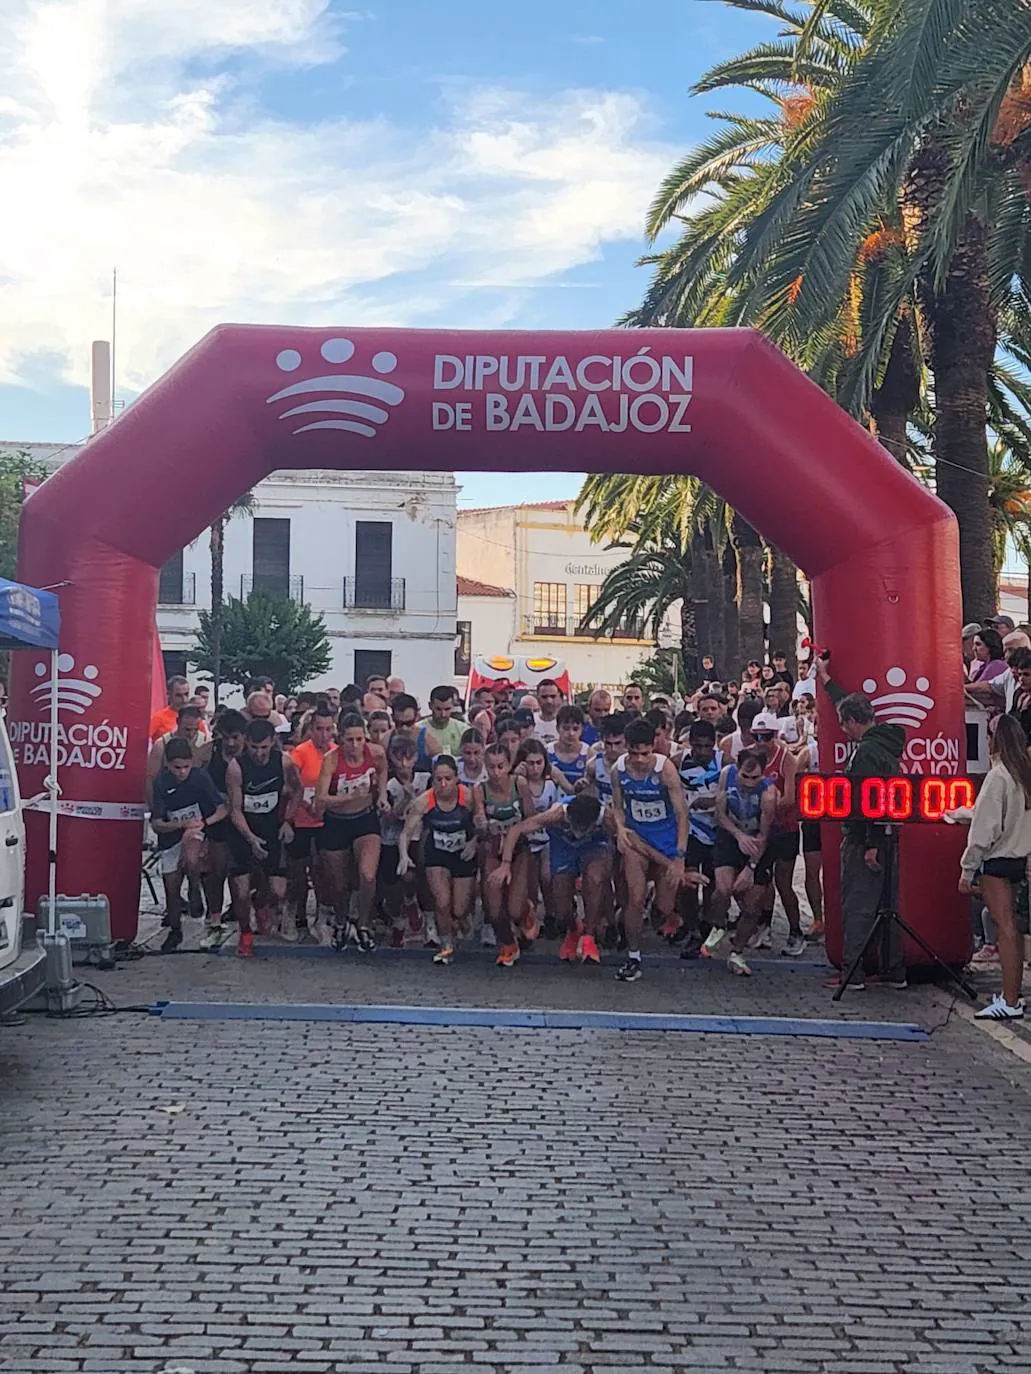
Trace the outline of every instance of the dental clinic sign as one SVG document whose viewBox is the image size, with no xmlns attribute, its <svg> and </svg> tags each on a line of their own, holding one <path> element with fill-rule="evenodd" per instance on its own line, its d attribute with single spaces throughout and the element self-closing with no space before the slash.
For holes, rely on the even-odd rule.
<svg viewBox="0 0 1031 1374">
<path fill-rule="evenodd" d="M 432 400 L 432 428 L 437 431 L 480 432 L 526 432 L 691 433 L 687 415 L 693 392 L 693 357 L 653 355 L 647 346 L 630 355 L 594 354 L 572 361 L 562 354 L 469 354 L 464 356 L 437 354 L 434 360 L 433 393 L 473 393 L 473 400 Z"/>
</svg>

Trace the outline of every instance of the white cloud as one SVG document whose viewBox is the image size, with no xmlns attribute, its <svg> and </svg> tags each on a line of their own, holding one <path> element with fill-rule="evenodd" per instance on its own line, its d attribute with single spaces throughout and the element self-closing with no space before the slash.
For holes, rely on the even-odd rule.
<svg viewBox="0 0 1031 1374">
<path fill-rule="evenodd" d="M 654 139 L 641 101 L 622 92 L 568 91 L 545 103 L 489 86 L 452 96 L 435 128 L 340 120 L 305 126 L 265 116 L 225 75 L 226 56 L 304 65 L 340 59 L 343 34 L 320 0 L 6 0 L 15 10 L 0 45 L 0 173 L 7 208 L 0 222 L 0 381 L 16 381 L 28 358 L 47 351 L 65 358 L 67 378 L 85 381 L 90 339 L 108 334 L 110 270 L 117 263 L 120 283 L 119 368 L 121 385 L 133 390 L 150 381 L 216 321 L 235 320 L 341 324 L 475 323 L 483 300 L 466 295 L 472 285 L 506 290 L 503 310 L 510 320 L 526 291 L 550 276 L 597 258 L 605 242 L 639 236 L 645 206 L 674 152 Z"/>
</svg>

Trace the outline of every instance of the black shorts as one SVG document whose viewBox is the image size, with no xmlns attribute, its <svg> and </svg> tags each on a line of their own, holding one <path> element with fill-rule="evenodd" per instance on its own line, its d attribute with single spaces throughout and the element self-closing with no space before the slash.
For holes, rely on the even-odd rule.
<svg viewBox="0 0 1031 1374">
<path fill-rule="evenodd" d="M 377 878 L 380 885 L 390 887 L 397 885 L 401 880 L 398 873 L 399 849 L 397 845 L 384 843 L 381 847 L 379 859 Z"/>
<path fill-rule="evenodd" d="M 685 869 L 693 870 L 703 874 L 711 879 L 714 874 L 714 844 L 706 844 L 694 835 L 690 835 L 688 841 L 685 860 Z"/>
<path fill-rule="evenodd" d="M 279 839 L 260 836 L 267 848 L 267 856 L 263 859 L 259 859 L 237 831 L 237 839 L 233 840 L 230 846 L 230 865 L 229 872 L 231 877 L 242 877 L 251 874 L 264 876 L 268 878 L 286 877 L 286 860 L 285 847 Z"/>
<path fill-rule="evenodd" d="M 378 812 L 373 808 L 353 816 L 336 816 L 326 815 L 322 828 L 318 833 L 317 846 L 321 851 L 337 852 L 352 850 L 355 840 L 370 835 L 380 836 L 380 821 Z"/>
<path fill-rule="evenodd" d="M 317 838 L 322 827 L 312 826 L 294 828 L 294 837 L 285 847 L 285 853 L 288 860 L 293 861 L 312 861 L 317 848 Z"/>
<path fill-rule="evenodd" d="M 469 860 L 462 859 L 460 852 L 448 852 L 436 849 L 431 843 L 426 843 L 424 851 L 425 870 L 444 869 L 454 878 L 475 878 L 479 871 L 479 858 L 475 856 Z"/>
<path fill-rule="evenodd" d="M 817 821 L 801 821 L 801 845 L 803 854 L 822 853 L 822 830 L 821 823 Z"/>
<path fill-rule="evenodd" d="M 1027 860 L 1020 858 L 995 858 L 986 860 L 981 867 L 983 875 L 1007 880 L 1012 883 L 1018 885 L 1027 879 Z"/>
<path fill-rule="evenodd" d="M 797 858 L 799 853 L 800 841 L 799 829 L 797 826 L 788 831 L 774 831 L 770 836 L 764 853 L 760 862 L 760 866 L 765 863 L 772 864 L 779 862 L 789 862 Z"/>
<path fill-rule="evenodd" d="M 229 845 L 232 841 L 233 837 L 239 834 L 234 825 L 227 818 L 205 828 L 206 839 L 214 843 Z"/>
<path fill-rule="evenodd" d="M 733 868 L 737 874 L 751 861 L 740 849 L 736 840 L 727 830 L 719 829 L 713 848 L 713 864 L 715 869 L 726 867 Z"/>
</svg>

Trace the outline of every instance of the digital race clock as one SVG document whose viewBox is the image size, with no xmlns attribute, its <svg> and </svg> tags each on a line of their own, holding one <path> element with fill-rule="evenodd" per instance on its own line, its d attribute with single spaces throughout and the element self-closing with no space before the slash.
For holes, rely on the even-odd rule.
<svg viewBox="0 0 1031 1374">
<path fill-rule="evenodd" d="M 856 781 L 844 775 L 803 774 L 796 783 L 799 813 L 803 821 L 866 820 L 891 824 L 921 823 L 940 823 L 948 812 L 973 806 L 976 798 L 974 783 L 969 778 L 932 776 L 926 777 L 912 776 L 872 777 Z"/>
</svg>

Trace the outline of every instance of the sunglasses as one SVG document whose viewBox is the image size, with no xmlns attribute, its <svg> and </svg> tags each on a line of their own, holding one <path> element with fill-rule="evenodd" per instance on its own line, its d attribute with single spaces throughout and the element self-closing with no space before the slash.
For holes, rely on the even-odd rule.
<svg viewBox="0 0 1031 1374">
<path fill-rule="evenodd" d="M 757 732 L 753 731 L 753 737 L 756 741 L 764 743 L 773 741 L 776 738 L 774 732 Z"/>
</svg>

